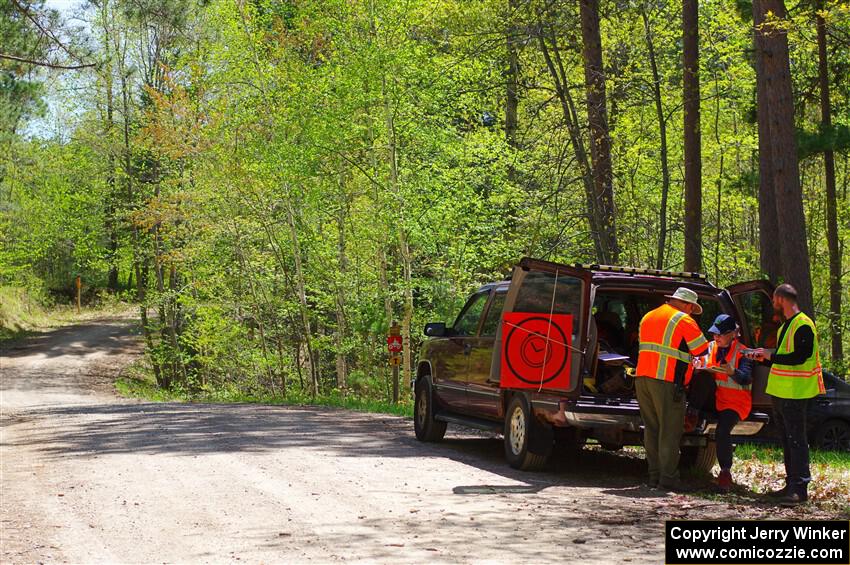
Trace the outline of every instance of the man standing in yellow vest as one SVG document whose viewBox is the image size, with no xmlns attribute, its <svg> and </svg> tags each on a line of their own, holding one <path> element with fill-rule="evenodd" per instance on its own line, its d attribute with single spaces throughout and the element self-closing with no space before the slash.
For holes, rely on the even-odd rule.
<svg viewBox="0 0 850 565">
<path fill-rule="evenodd" d="M 644 445 L 647 458 L 650 486 L 673 491 L 685 490 L 680 482 L 678 469 L 680 440 L 684 430 L 685 402 L 683 390 L 689 383 L 693 372 L 692 357 L 704 354 L 707 349 L 707 342 L 698 325 L 690 315 L 702 313 L 697 293 L 685 287 L 680 287 L 671 295 L 666 296 L 670 301 L 644 315 L 639 328 L 639 352 L 635 383 L 636 392 L 644 427 Z"/>
<path fill-rule="evenodd" d="M 765 392 L 773 397 L 774 414 L 782 439 L 786 477 L 786 487 L 767 495 L 779 499 L 782 505 L 796 505 L 807 501 L 807 486 L 811 479 L 809 465 L 809 451 L 806 433 L 806 416 L 808 400 L 824 392 L 824 388 L 815 323 L 798 308 L 796 289 L 789 284 L 783 284 L 776 288 L 773 297 L 773 308 L 785 319 L 777 334 L 777 348 L 775 353 L 761 348 L 753 351 L 752 356 L 757 360 L 771 365 Z"/>
</svg>

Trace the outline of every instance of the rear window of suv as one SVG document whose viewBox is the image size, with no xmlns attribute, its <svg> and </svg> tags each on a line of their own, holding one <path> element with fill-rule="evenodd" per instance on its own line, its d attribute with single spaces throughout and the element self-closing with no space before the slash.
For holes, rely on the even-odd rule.
<svg viewBox="0 0 850 565">
<path fill-rule="evenodd" d="M 514 312 L 540 313 L 567 314 L 576 314 L 580 308 L 582 289 L 580 280 L 569 276 L 564 276 L 556 279 L 555 275 L 547 272 L 531 271 L 526 275 L 513 308 Z"/>
</svg>

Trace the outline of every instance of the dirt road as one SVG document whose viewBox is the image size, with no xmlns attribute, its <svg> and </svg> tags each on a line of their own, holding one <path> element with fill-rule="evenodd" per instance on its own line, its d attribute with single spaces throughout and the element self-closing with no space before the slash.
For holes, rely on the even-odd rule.
<svg viewBox="0 0 850 565">
<path fill-rule="evenodd" d="M 443 444 L 425 445 L 414 441 L 410 420 L 330 409 L 243 405 L 152 404 L 116 398 L 110 382 L 141 350 L 128 321 L 108 321 L 66 328 L 24 341 L 3 351 L 0 385 L 2 486 L 0 512 L 3 563 L 64 562 L 250 562 L 526 562 L 557 561 L 663 563 L 663 520 L 674 518 L 794 517 L 793 512 L 751 505 L 745 507 L 687 497 L 664 497 L 639 487 L 644 463 L 624 455 L 588 450 L 579 457 L 559 456 L 546 473 L 516 473 L 503 462 L 500 439 L 452 430 Z"/>
</svg>

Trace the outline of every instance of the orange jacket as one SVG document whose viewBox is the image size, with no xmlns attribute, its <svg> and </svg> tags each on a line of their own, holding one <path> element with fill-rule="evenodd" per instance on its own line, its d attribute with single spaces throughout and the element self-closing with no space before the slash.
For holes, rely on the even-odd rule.
<svg viewBox="0 0 850 565">
<path fill-rule="evenodd" d="M 751 410 L 752 402 L 751 385 L 740 385 L 731 376 L 721 373 L 714 373 L 716 388 L 715 406 L 718 412 L 728 409 L 736 412 L 742 420 L 746 419 Z M 725 363 L 737 369 L 744 357 L 742 353 L 744 348 L 735 338 L 730 345 Z M 709 344 L 706 359 L 706 368 L 717 367 L 723 364 L 717 360 L 717 352 L 719 348 L 713 340 Z"/>
<path fill-rule="evenodd" d="M 640 343 L 636 376 L 656 378 L 670 382 L 680 381 L 685 385 L 689 384 L 693 372 L 692 357 L 705 353 L 708 343 L 696 322 L 687 314 L 668 304 L 664 304 L 646 314 L 642 319 L 639 330 Z"/>
</svg>

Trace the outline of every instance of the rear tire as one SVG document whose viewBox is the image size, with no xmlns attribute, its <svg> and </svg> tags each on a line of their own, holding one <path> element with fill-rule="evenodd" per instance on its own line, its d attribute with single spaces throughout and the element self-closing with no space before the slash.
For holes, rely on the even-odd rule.
<svg viewBox="0 0 850 565">
<path fill-rule="evenodd" d="M 510 466 L 516 469 L 528 471 L 538 469 L 545 464 L 552 450 L 552 444 L 551 429 L 547 435 L 533 419 L 527 401 L 523 395 L 517 394 L 510 401 L 506 414 L 504 428 L 504 446 L 506 459 Z M 548 449 L 542 449 L 543 453 L 534 453 L 529 449 L 533 439 L 531 435 L 536 432 L 549 437 Z"/>
<path fill-rule="evenodd" d="M 697 474 L 710 474 L 713 467 L 716 462 L 716 443 L 713 441 L 709 441 L 706 446 L 685 446 L 680 448 L 680 470 L 686 470 L 689 472 Z"/>
<path fill-rule="evenodd" d="M 434 419 L 434 410 L 432 392 L 430 381 L 426 378 L 421 378 L 416 387 L 416 396 L 414 410 L 414 426 L 416 437 L 419 441 L 426 442 L 437 442 L 443 439 L 446 431 L 446 422 L 438 421 Z"/>
</svg>

